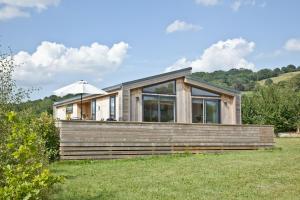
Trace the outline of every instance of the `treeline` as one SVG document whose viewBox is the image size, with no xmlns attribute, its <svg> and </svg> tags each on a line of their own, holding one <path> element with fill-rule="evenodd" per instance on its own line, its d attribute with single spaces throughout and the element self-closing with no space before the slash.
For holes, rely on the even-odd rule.
<svg viewBox="0 0 300 200">
<path fill-rule="evenodd" d="M 276 77 L 282 74 L 291 72 L 300 71 L 300 66 L 296 67 L 295 65 L 287 65 L 287 66 L 279 68 L 271 69 L 262 69 L 256 72 L 253 71 L 248 69 L 232 69 L 227 71 L 217 70 L 219 71 L 209 72 L 197 72 L 192 74 L 202 79 L 203 80 L 222 86 L 233 88 L 240 91 L 249 91 L 254 90 L 256 86 L 258 81 L 271 78 Z"/>
<path fill-rule="evenodd" d="M 299 74 L 286 81 L 282 81 L 276 84 L 272 83 L 266 84 L 262 86 L 257 86 L 254 91 L 248 92 L 243 94 L 242 99 L 242 119 L 244 124 L 261 124 L 274 125 L 275 133 L 282 132 L 286 132 L 295 131 L 299 132 L 300 126 L 300 74 Z"/>
</svg>

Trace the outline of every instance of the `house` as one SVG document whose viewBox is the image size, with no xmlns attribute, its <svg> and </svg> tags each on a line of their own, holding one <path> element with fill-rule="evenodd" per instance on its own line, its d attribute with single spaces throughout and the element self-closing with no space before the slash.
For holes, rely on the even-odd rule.
<svg viewBox="0 0 300 200">
<path fill-rule="evenodd" d="M 192 68 L 187 68 L 179 70 L 130 81 L 102 89 L 108 93 L 104 95 L 84 95 L 82 104 L 83 118 L 86 120 L 104 121 L 109 120 L 124 121 L 147 122 L 167 122 L 190 123 L 227 124 L 241 124 L 241 94 L 237 91 L 231 89 L 220 87 L 204 81 L 192 75 Z M 80 119 L 81 105 L 80 96 L 54 103 L 54 117 L 61 120 L 72 119 Z"/>
</svg>

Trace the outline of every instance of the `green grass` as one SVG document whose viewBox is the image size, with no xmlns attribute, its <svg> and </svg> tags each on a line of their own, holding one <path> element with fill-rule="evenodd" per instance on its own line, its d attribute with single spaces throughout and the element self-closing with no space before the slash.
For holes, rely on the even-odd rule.
<svg viewBox="0 0 300 200">
<path fill-rule="evenodd" d="M 286 81 L 299 74 L 300 74 L 300 71 L 295 71 L 297 72 L 291 72 L 282 74 L 277 77 L 270 78 L 273 80 L 273 83 L 277 83 L 281 81 Z M 259 81 L 259 84 L 263 85 L 266 79 L 264 80 Z"/>
<path fill-rule="evenodd" d="M 287 139 L 286 137 L 281 139 L 276 139 L 276 148 L 269 150 L 248 151 L 227 153 L 221 154 L 160 156 L 135 159 L 100 161 L 67 161 L 54 163 L 50 168 L 56 175 L 64 175 L 66 179 L 64 184 L 56 186 L 51 197 L 53 199 L 128 199 L 132 200 L 149 199 L 223 199 L 300 199 L 300 138 Z"/>
</svg>

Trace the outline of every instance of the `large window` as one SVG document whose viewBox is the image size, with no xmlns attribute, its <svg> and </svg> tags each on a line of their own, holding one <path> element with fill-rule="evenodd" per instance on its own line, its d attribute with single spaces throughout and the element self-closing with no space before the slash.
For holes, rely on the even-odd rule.
<svg viewBox="0 0 300 200">
<path fill-rule="evenodd" d="M 192 100 L 192 122 L 195 123 L 221 123 L 220 114 L 220 95 L 216 93 L 199 88 L 193 87 L 191 88 Z"/>
<path fill-rule="evenodd" d="M 220 100 L 218 99 L 209 99 L 193 98 L 192 101 L 192 122 L 195 123 L 220 123 Z"/>
<path fill-rule="evenodd" d="M 168 97 L 157 95 L 144 95 L 143 98 L 143 121 L 150 122 L 175 122 L 175 110 L 176 106 L 175 101 L 176 103 L 176 97 Z"/>
<path fill-rule="evenodd" d="M 91 102 L 91 106 L 92 120 L 96 120 L 96 99 L 93 99 Z"/>
<path fill-rule="evenodd" d="M 116 118 L 116 96 L 110 96 L 110 102 L 109 106 L 110 110 L 109 108 L 110 119 L 111 119 L 115 120 Z"/>
<path fill-rule="evenodd" d="M 144 87 L 142 91 L 143 91 L 143 121 L 150 122 L 175 122 L 176 104 L 176 86 L 175 79 L 171 81 L 165 82 L 157 84 Z"/>
<path fill-rule="evenodd" d="M 176 94 L 176 86 L 175 81 L 170 81 L 166 82 L 150 86 L 144 87 L 143 89 L 143 93 L 161 94 L 174 95 Z"/>
</svg>

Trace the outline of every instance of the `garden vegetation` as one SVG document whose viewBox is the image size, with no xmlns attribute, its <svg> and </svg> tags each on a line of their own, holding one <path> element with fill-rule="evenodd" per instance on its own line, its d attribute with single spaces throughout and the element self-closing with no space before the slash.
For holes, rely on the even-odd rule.
<svg viewBox="0 0 300 200">
<path fill-rule="evenodd" d="M 22 199 L 46 199 L 50 190 L 54 184 L 62 181 L 62 177 L 53 175 L 49 170 L 49 162 L 56 160 L 58 157 L 58 146 L 59 142 L 57 129 L 55 127 L 52 117 L 45 112 L 38 117 L 32 114 L 30 110 L 23 110 L 15 113 L 16 107 L 29 97 L 31 90 L 25 90 L 18 87 L 13 79 L 13 72 L 15 68 L 14 61 L 11 56 L 5 54 L 1 54 L 0 61 L 0 199 L 11 199 L 15 200 Z"/>
</svg>

